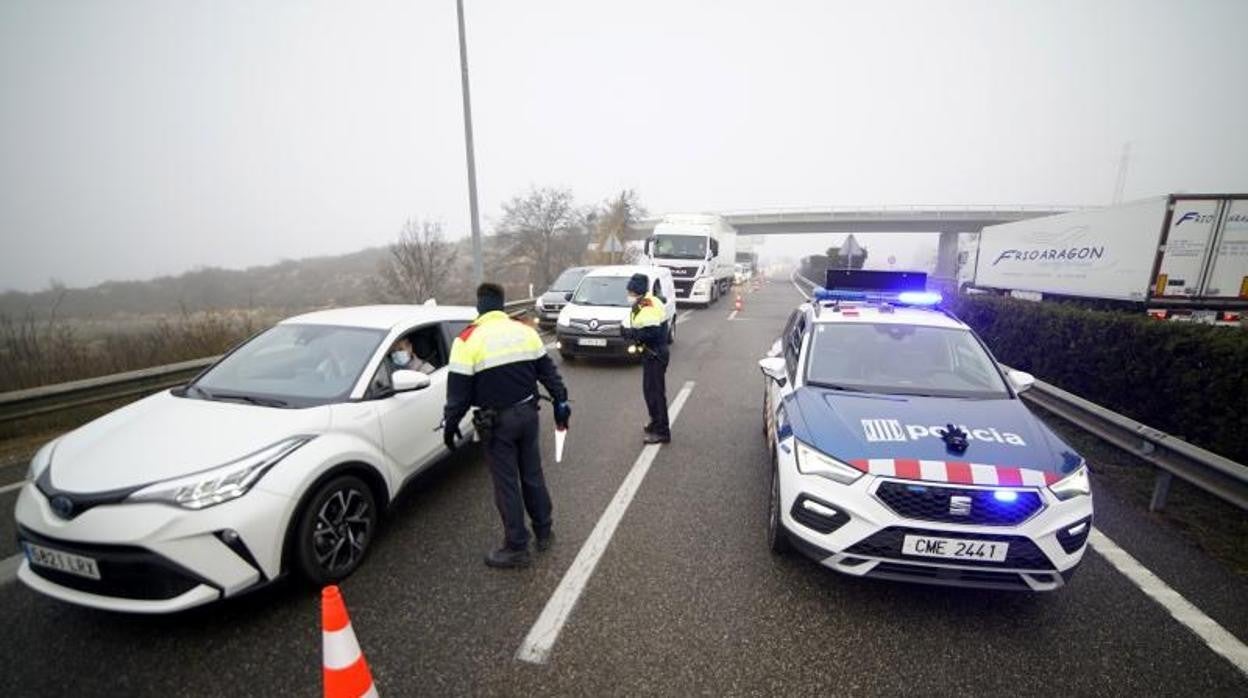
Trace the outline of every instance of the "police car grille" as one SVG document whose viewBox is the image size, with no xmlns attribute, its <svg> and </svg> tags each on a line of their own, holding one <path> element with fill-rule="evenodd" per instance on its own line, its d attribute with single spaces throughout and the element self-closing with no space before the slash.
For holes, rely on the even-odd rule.
<svg viewBox="0 0 1248 698">
<path fill-rule="evenodd" d="M 990 534 L 927 530 L 901 527 L 889 527 L 850 547 L 845 553 L 850 555 L 918 562 L 956 565 L 962 567 L 984 567 L 1035 570 L 1054 570 L 1053 564 L 1033 542 L 1025 537 Z M 983 560 L 947 560 L 931 557 L 902 554 L 902 543 L 906 534 L 968 540 L 1003 542 L 1010 544 L 1005 561 L 998 562 Z"/>
<path fill-rule="evenodd" d="M 1030 588 L 1018 573 L 981 570 L 968 570 L 921 566 L 884 562 L 872 569 L 866 576 L 882 579 L 949 584 L 998 589 L 1029 590 Z"/>
<path fill-rule="evenodd" d="M 879 487 L 875 496 L 899 515 L 905 518 L 942 522 L 994 526 L 1008 526 L 1020 524 L 1030 518 L 1044 506 L 1043 501 L 1037 492 L 1015 490 L 1016 499 L 1010 503 L 996 500 L 993 490 L 960 488 L 885 481 Z M 961 514 L 951 513 L 951 497 L 967 497 L 970 501 L 969 513 Z"/>
</svg>

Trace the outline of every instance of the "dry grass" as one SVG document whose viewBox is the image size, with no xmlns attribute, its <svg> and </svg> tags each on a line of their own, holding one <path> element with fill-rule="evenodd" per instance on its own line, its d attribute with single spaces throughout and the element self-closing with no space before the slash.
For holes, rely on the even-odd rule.
<svg viewBox="0 0 1248 698">
<path fill-rule="evenodd" d="M 20 318 L 0 315 L 0 392 L 42 386 L 143 368 L 219 354 L 269 323 L 255 312 L 235 311 L 210 311 L 167 316 L 122 318 L 105 323 L 76 321 L 53 318 L 42 320 L 30 315 Z"/>
</svg>

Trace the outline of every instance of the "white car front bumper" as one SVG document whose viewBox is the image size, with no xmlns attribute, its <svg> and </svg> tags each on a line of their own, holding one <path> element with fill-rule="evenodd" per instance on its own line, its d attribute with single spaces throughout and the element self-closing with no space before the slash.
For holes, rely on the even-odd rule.
<svg viewBox="0 0 1248 698">
<path fill-rule="evenodd" d="M 782 446 L 777 450 L 781 522 L 789 537 L 799 550 L 833 570 L 855 576 L 979 588 L 1048 591 L 1063 586 L 1083 557 L 1093 514 L 1091 495 L 1060 501 L 1046 488 L 994 488 L 902 480 L 865 474 L 851 485 L 843 485 L 821 476 L 799 473 L 794 455 Z M 997 489 L 1012 489 L 1029 500 L 1038 495 L 1039 508 L 1018 523 L 1001 525 L 955 523 L 936 519 L 952 517 L 941 511 L 922 506 L 904 507 L 909 515 L 903 516 L 880 495 L 890 496 L 895 505 L 909 495 L 909 487 L 928 493 L 944 487 L 981 492 L 988 496 Z M 955 560 L 906 554 L 901 547 L 906 535 L 1009 543 L 1006 560 Z M 837 514 L 831 518 L 815 512 L 833 509 Z M 805 505 L 807 499 L 825 507 Z"/>
<path fill-rule="evenodd" d="M 101 579 L 95 580 L 23 561 L 18 578 L 37 591 L 68 602 L 114 611 L 164 613 L 186 609 L 239 593 L 275 578 L 280 572 L 285 527 L 294 507 L 293 500 L 255 488 L 239 499 L 197 511 L 159 503 L 129 503 L 98 505 L 66 520 L 54 513 L 48 500 L 33 482 L 22 489 L 16 507 L 17 532 L 25 551 L 25 543 L 94 560 Z"/>
</svg>

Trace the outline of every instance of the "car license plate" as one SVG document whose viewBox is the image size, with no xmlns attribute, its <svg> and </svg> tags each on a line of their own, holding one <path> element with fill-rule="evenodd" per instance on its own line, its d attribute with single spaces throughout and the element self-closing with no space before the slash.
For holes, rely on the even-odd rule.
<svg viewBox="0 0 1248 698">
<path fill-rule="evenodd" d="M 980 560 L 1003 562 L 1007 556 L 1009 544 L 997 541 L 985 541 L 906 535 L 903 540 L 902 553 L 909 555 L 961 560 Z"/>
<path fill-rule="evenodd" d="M 603 338 L 579 338 L 578 343 L 581 346 L 605 347 L 607 344 L 607 340 Z"/>
<path fill-rule="evenodd" d="M 55 550 L 32 544 L 26 542 L 25 546 L 27 558 L 31 564 L 52 569 L 79 576 L 97 580 L 101 579 L 96 560 L 91 558 Z"/>
</svg>

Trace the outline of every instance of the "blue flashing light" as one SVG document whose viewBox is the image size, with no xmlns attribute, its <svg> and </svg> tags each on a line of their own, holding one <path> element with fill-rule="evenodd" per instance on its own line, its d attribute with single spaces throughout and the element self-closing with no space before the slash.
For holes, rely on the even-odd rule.
<svg viewBox="0 0 1248 698">
<path fill-rule="evenodd" d="M 998 502 L 1010 503 L 1015 502 L 1018 498 L 1017 492 L 1013 490 L 996 490 L 994 493 L 994 497 Z"/>
<path fill-rule="evenodd" d="M 823 287 L 819 287 L 813 290 L 813 298 L 817 301 L 850 300 L 866 300 L 868 297 L 866 293 L 861 291 L 853 291 L 838 289 L 828 289 Z"/>
<path fill-rule="evenodd" d="M 942 302 L 943 299 L 940 293 L 923 291 L 908 291 L 898 294 L 897 298 L 900 303 L 908 305 L 936 305 Z"/>
</svg>

